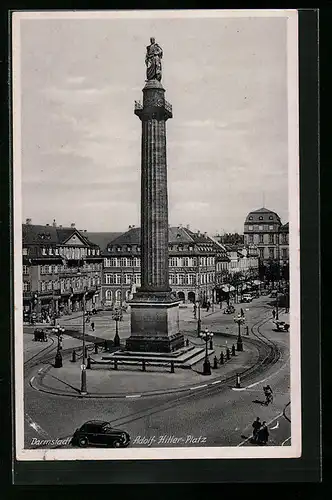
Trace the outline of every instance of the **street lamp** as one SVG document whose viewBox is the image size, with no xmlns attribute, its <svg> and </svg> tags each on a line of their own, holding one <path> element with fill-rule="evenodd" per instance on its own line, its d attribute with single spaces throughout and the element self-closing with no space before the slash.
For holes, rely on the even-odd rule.
<svg viewBox="0 0 332 500">
<path fill-rule="evenodd" d="M 82 328 L 83 332 L 82 341 L 83 353 L 82 357 L 81 374 L 81 388 L 80 393 L 83 395 L 87 394 L 86 372 L 86 356 L 85 335 L 85 320 L 86 322 L 85 314 L 86 304 L 85 300 L 86 294 L 86 290 L 83 295 L 82 303 L 83 307 L 83 319 Z"/>
<path fill-rule="evenodd" d="M 234 322 L 238 324 L 238 330 L 237 347 L 237 351 L 243 351 L 243 343 L 241 335 L 241 324 L 244 324 L 245 320 L 245 317 L 240 315 L 239 313 L 237 317 L 234 317 Z"/>
<path fill-rule="evenodd" d="M 210 362 L 208 356 L 208 344 L 209 340 L 211 340 L 213 336 L 213 333 L 209 332 L 207 328 L 206 328 L 204 332 L 200 333 L 200 337 L 204 340 L 206 344 L 205 357 L 204 363 L 203 366 L 203 375 L 211 375 L 211 367 Z"/>
<path fill-rule="evenodd" d="M 52 329 L 52 333 L 57 336 L 58 342 L 57 347 L 57 351 L 56 353 L 54 366 L 55 368 L 59 368 L 63 366 L 62 359 L 61 351 L 62 347 L 61 345 L 62 339 L 62 335 L 65 331 L 65 329 L 59 325 L 53 328 Z"/>
<path fill-rule="evenodd" d="M 120 347 L 120 339 L 118 331 L 118 323 L 122 318 L 122 310 L 120 309 L 115 309 L 112 314 L 112 319 L 115 320 L 116 330 L 116 331 L 114 339 L 114 347 Z"/>
</svg>

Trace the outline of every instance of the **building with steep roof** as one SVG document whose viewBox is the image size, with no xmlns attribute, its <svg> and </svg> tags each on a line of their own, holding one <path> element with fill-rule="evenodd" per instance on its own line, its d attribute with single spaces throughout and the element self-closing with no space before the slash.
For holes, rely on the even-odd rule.
<svg viewBox="0 0 332 500">
<path fill-rule="evenodd" d="M 279 216 L 277 213 L 266 208 L 260 208 L 249 213 L 246 218 L 244 224 L 244 240 L 246 245 L 252 245 L 257 247 L 259 252 L 260 264 L 264 266 L 270 265 L 274 262 L 284 268 L 288 267 L 289 257 L 289 223 L 283 225 Z"/>
<path fill-rule="evenodd" d="M 51 318 L 60 314 L 69 314 L 82 309 L 83 295 L 85 295 L 86 305 L 88 310 L 99 306 L 101 301 L 100 292 L 102 277 L 102 259 L 99 246 L 92 242 L 87 235 L 77 230 L 74 224 L 69 227 L 58 226 L 55 221 L 50 225 L 34 225 L 29 218 L 22 226 L 23 292 L 24 320 L 33 319 L 38 320 Z"/>
<path fill-rule="evenodd" d="M 228 261 L 225 249 L 205 233 L 191 231 L 188 227 L 169 227 L 169 282 L 173 291 L 182 302 L 194 302 L 200 297 L 203 302 L 212 301 L 216 284 L 217 268 L 217 262 Z M 122 234 L 109 243 L 103 253 L 104 261 L 104 273 L 102 287 L 102 293 L 103 301 L 106 306 L 118 305 L 131 298 L 136 289 L 141 283 L 141 269 L 140 254 L 141 250 L 140 229 L 135 227 Z"/>
</svg>

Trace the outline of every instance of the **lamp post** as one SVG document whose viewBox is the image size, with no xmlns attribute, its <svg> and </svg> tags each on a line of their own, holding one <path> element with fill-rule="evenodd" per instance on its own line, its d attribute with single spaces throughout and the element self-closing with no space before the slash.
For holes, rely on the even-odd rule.
<svg viewBox="0 0 332 500">
<path fill-rule="evenodd" d="M 237 317 L 234 317 L 234 322 L 238 324 L 238 330 L 237 347 L 237 351 L 243 351 L 243 343 L 241 335 L 241 324 L 244 324 L 245 320 L 245 317 L 239 314 Z"/>
<path fill-rule="evenodd" d="M 85 335 L 85 320 L 86 322 L 85 315 L 86 304 L 85 300 L 86 294 L 86 290 L 83 296 L 82 303 L 83 307 L 82 320 L 82 334 L 83 332 L 82 341 L 83 353 L 82 357 L 81 374 L 81 388 L 80 392 L 82 396 L 83 395 L 87 394 L 87 390 L 86 371 L 86 356 Z"/>
<path fill-rule="evenodd" d="M 112 313 L 112 319 L 115 320 L 116 330 L 115 336 L 114 339 L 114 345 L 115 347 L 119 347 L 120 345 L 120 339 L 118 331 L 118 323 L 121 319 L 122 317 L 122 313 L 121 309 L 115 309 Z"/>
<path fill-rule="evenodd" d="M 205 355 L 205 359 L 203 365 L 203 375 L 211 375 L 211 367 L 210 362 L 208 356 L 208 344 L 209 340 L 213 338 L 213 333 L 209 332 L 207 328 L 206 328 L 204 332 L 200 333 L 200 337 L 204 340 L 206 344 Z"/>
<path fill-rule="evenodd" d="M 62 340 L 62 334 L 64 333 L 65 329 L 59 325 L 53 328 L 52 329 L 52 333 L 56 335 L 58 340 L 57 349 L 54 366 L 55 368 L 59 368 L 63 366 L 62 359 L 61 350 L 62 348 L 61 344 Z"/>
</svg>

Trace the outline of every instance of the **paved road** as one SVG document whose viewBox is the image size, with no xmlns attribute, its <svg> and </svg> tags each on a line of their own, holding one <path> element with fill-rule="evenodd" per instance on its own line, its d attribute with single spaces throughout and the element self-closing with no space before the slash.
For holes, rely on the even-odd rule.
<svg viewBox="0 0 332 500">
<path fill-rule="evenodd" d="M 280 358 L 273 366 L 263 370 L 245 383 L 241 390 L 216 384 L 213 388 L 203 387 L 185 394 L 160 396 L 132 399 L 92 400 L 53 396 L 37 392 L 30 387 L 29 380 L 40 367 L 34 367 L 27 370 L 25 388 L 25 446 L 30 448 L 33 438 L 54 439 L 67 437 L 86 420 L 98 418 L 113 422 L 114 426 L 124 428 L 132 435 L 132 447 L 150 446 L 250 446 L 251 422 L 258 416 L 267 422 L 270 430 L 270 445 L 282 445 L 286 446 L 290 444 L 290 422 L 283 415 L 283 410 L 289 402 L 289 351 L 288 344 L 289 334 L 273 332 L 271 321 L 265 321 L 270 315 L 271 308 L 266 305 L 267 299 L 261 298 L 246 306 L 247 321 L 257 336 L 263 335 L 274 342 L 280 350 Z M 232 316 L 227 316 L 217 311 L 203 317 L 202 325 L 217 333 L 214 338 L 218 339 L 218 332 L 237 333 Z M 274 390 L 274 403 L 267 407 L 262 404 L 263 397 L 262 386 L 268 382 Z M 181 315 L 186 316 L 183 324 L 188 334 L 194 335 L 196 325 L 189 310 Z"/>
</svg>

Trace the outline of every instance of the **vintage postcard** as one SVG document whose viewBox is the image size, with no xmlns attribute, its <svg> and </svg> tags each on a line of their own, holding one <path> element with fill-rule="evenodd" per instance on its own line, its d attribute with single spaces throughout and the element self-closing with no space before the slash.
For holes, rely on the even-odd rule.
<svg viewBox="0 0 332 500">
<path fill-rule="evenodd" d="M 296 10 L 178 11 L 72 11 L 14 12 L 12 18 L 12 37 L 15 341 L 15 421 L 16 457 L 20 460 L 255 458 L 288 458 L 301 456 L 301 425 L 298 94 L 298 16 Z"/>
</svg>

